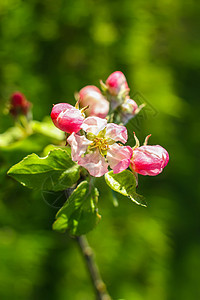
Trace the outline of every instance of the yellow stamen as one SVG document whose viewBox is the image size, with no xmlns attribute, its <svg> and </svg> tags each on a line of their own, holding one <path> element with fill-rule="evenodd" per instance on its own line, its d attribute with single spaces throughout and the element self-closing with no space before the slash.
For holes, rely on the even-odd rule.
<svg viewBox="0 0 200 300">
<path fill-rule="evenodd" d="M 105 154 L 104 152 L 108 150 L 109 148 L 109 146 L 106 139 L 105 138 L 97 137 L 92 141 L 94 142 L 90 145 L 90 149 L 93 149 L 98 148 L 101 155 L 104 156 Z"/>
</svg>

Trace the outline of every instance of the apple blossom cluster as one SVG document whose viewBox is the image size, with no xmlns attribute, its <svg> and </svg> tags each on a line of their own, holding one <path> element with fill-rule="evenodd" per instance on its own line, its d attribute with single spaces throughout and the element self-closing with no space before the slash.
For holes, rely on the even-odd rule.
<svg viewBox="0 0 200 300">
<path fill-rule="evenodd" d="M 169 160 L 168 152 L 162 147 L 158 145 L 151 146 L 147 144 L 148 136 L 145 141 L 144 145 L 140 147 L 139 142 L 134 134 L 136 141 L 136 145 L 132 148 L 126 145 L 128 137 L 127 129 L 124 125 L 140 111 L 144 105 L 138 106 L 136 102 L 130 98 L 128 84 L 126 78 L 122 72 L 116 71 L 110 75 L 104 83 L 100 81 L 102 92 L 97 86 L 89 85 L 81 89 L 77 95 L 77 102 L 75 106 L 65 103 L 59 103 L 53 106 L 51 113 L 52 120 L 55 126 L 61 130 L 67 133 L 67 142 L 71 147 L 71 159 L 87 170 L 93 177 L 100 177 L 109 171 L 109 166 L 113 171 L 114 174 L 119 173 L 128 168 L 135 174 L 147 175 L 154 176 L 159 174 L 167 164 Z"/>
</svg>

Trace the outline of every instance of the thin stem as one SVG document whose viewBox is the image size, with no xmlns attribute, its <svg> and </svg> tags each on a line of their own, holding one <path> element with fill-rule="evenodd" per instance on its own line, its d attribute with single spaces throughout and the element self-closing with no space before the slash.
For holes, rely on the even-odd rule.
<svg viewBox="0 0 200 300">
<path fill-rule="evenodd" d="M 88 243 L 86 236 L 82 235 L 83 236 L 76 237 L 79 247 L 84 258 L 90 275 L 92 282 L 94 288 L 97 296 L 97 300 L 111 300 L 111 298 L 108 293 L 106 287 L 106 286 L 102 279 L 97 265 L 94 259 L 94 255 L 92 250 Z"/>
</svg>

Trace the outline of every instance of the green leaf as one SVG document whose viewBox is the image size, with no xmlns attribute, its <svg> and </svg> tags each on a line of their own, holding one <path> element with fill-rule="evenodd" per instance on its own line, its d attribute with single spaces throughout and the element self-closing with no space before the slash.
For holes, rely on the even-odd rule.
<svg viewBox="0 0 200 300">
<path fill-rule="evenodd" d="M 25 157 L 22 161 L 10 168 L 8 174 L 22 184 L 29 188 L 40 189 L 46 191 L 57 191 L 64 190 L 69 187 L 70 187 L 78 181 L 80 175 L 79 172 L 79 166 L 71 160 L 71 158 L 68 153 L 64 150 L 58 149 L 53 150 L 45 157 L 40 158 L 34 153 Z"/>
<path fill-rule="evenodd" d="M 78 186 L 73 192 L 65 203 L 63 207 L 59 210 L 56 216 L 56 220 L 53 225 L 53 229 L 57 231 L 64 232 L 68 229 L 72 235 L 80 235 L 84 234 L 93 229 L 100 219 L 101 218 L 98 212 L 97 206 L 98 196 L 98 191 L 95 187 L 91 187 L 87 181 L 82 181 Z"/>
<path fill-rule="evenodd" d="M 146 206 L 146 204 L 143 197 L 137 194 L 136 191 L 136 179 L 134 175 L 131 171 L 127 170 L 122 171 L 122 172 L 115 174 L 111 171 L 105 174 L 105 178 L 106 182 L 110 188 L 119 193 L 130 198 L 132 201 L 139 205 Z"/>
<path fill-rule="evenodd" d="M 60 149 L 65 150 L 71 157 L 71 147 L 65 146 L 60 146 L 52 144 L 47 145 L 44 149 L 43 152 L 44 157 L 45 156 L 48 155 L 49 152 L 56 149 Z"/>
</svg>

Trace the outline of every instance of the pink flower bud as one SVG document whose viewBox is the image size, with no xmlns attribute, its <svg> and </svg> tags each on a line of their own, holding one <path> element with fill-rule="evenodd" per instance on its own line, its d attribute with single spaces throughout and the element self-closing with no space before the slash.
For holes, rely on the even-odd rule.
<svg viewBox="0 0 200 300">
<path fill-rule="evenodd" d="M 22 93 L 18 92 L 16 92 L 12 94 L 10 102 L 11 106 L 10 109 L 10 113 L 14 116 L 21 115 L 19 114 L 27 115 L 31 106 L 31 104 Z"/>
<path fill-rule="evenodd" d="M 80 110 L 77 109 L 71 105 L 67 103 L 61 103 L 54 105 L 52 110 L 51 113 L 51 118 L 55 126 L 61 130 L 70 134 L 74 132 L 77 133 L 81 128 L 81 126 L 84 120 L 84 118 Z"/>
<path fill-rule="evenodd" d="M 129 99 L 126 99 L 124 103 L 123 102 L 121 106 L 120 107 L 120 111 L 119 111 L 121 119 L 121 121 L 124 125 L 125 124 L 136 115 L 138 110 L 138 106 L 136 102 L 134 100 L 127 98 Z"/>
<path fill-rule="evenodd" d="M 18 92 L 16 92 L 12 94 L 11 99 L 11 104 L 14 106 L 21 106 L 27 101 L 25 97 L 22 93 Z"/>
<path fill-rule="evenodd" d="M 89 92 L 97 92 L 101 94 L 101 93 L 100 89 L 93 85 L 89 85 L 84 87 L 79 91 L 80 100 L 83 101 L 85 96 L 87 96 Z"/>
<path fill-rule="evenodd" d="M 154 146 L 149 145 L 145 145 L 145 146 L 138 147 L 134 149 L 133 150 L 133 155 L 131 159 L 131 168 L 137 173 L 144 175 L 154 176 L 160 174 L 165 166 L 166 166 L 169 160 L 169 155 L 167 151 L 162 147 L 158 145 L 152 145 Z"/>
<path fill-rule="evenodd" d="M 121 92 L 127 90 L 125 89 L 129 89 L 126 79 L 126 78 L 122 72 L 121 71 L 117 71 L 115 72 L 114 72 L 108 77 L 106 81 L 106 85 L 108 88 L 109 93 L 114 96 L 116 96 Z"/>
<path fill-rule="evenodd" d="M 122 109 L 124 113 L 134 115 L 136 110 L 138 109 L 138 107 L 137 103 L 133 100 L 129 98 L 127 99 L 126 99 L 124 103 L 120 106 L 122 106 Z"/>
<path fill-rule="evenodd" d="M 89 104 L 89 108 L 84 113 L 88 116 L 96 116 L 101 118 L 105 118 L 107 115 L 109 111 L 109 103 L 103 96 L 100 90 L 95 86 L 89 85 L 90 86 L 85 86 L 85 87 L 81 89 L 79 93 L 80 101 L 79 103 L 82 108 L 88 106 Z"/>
</svg>

